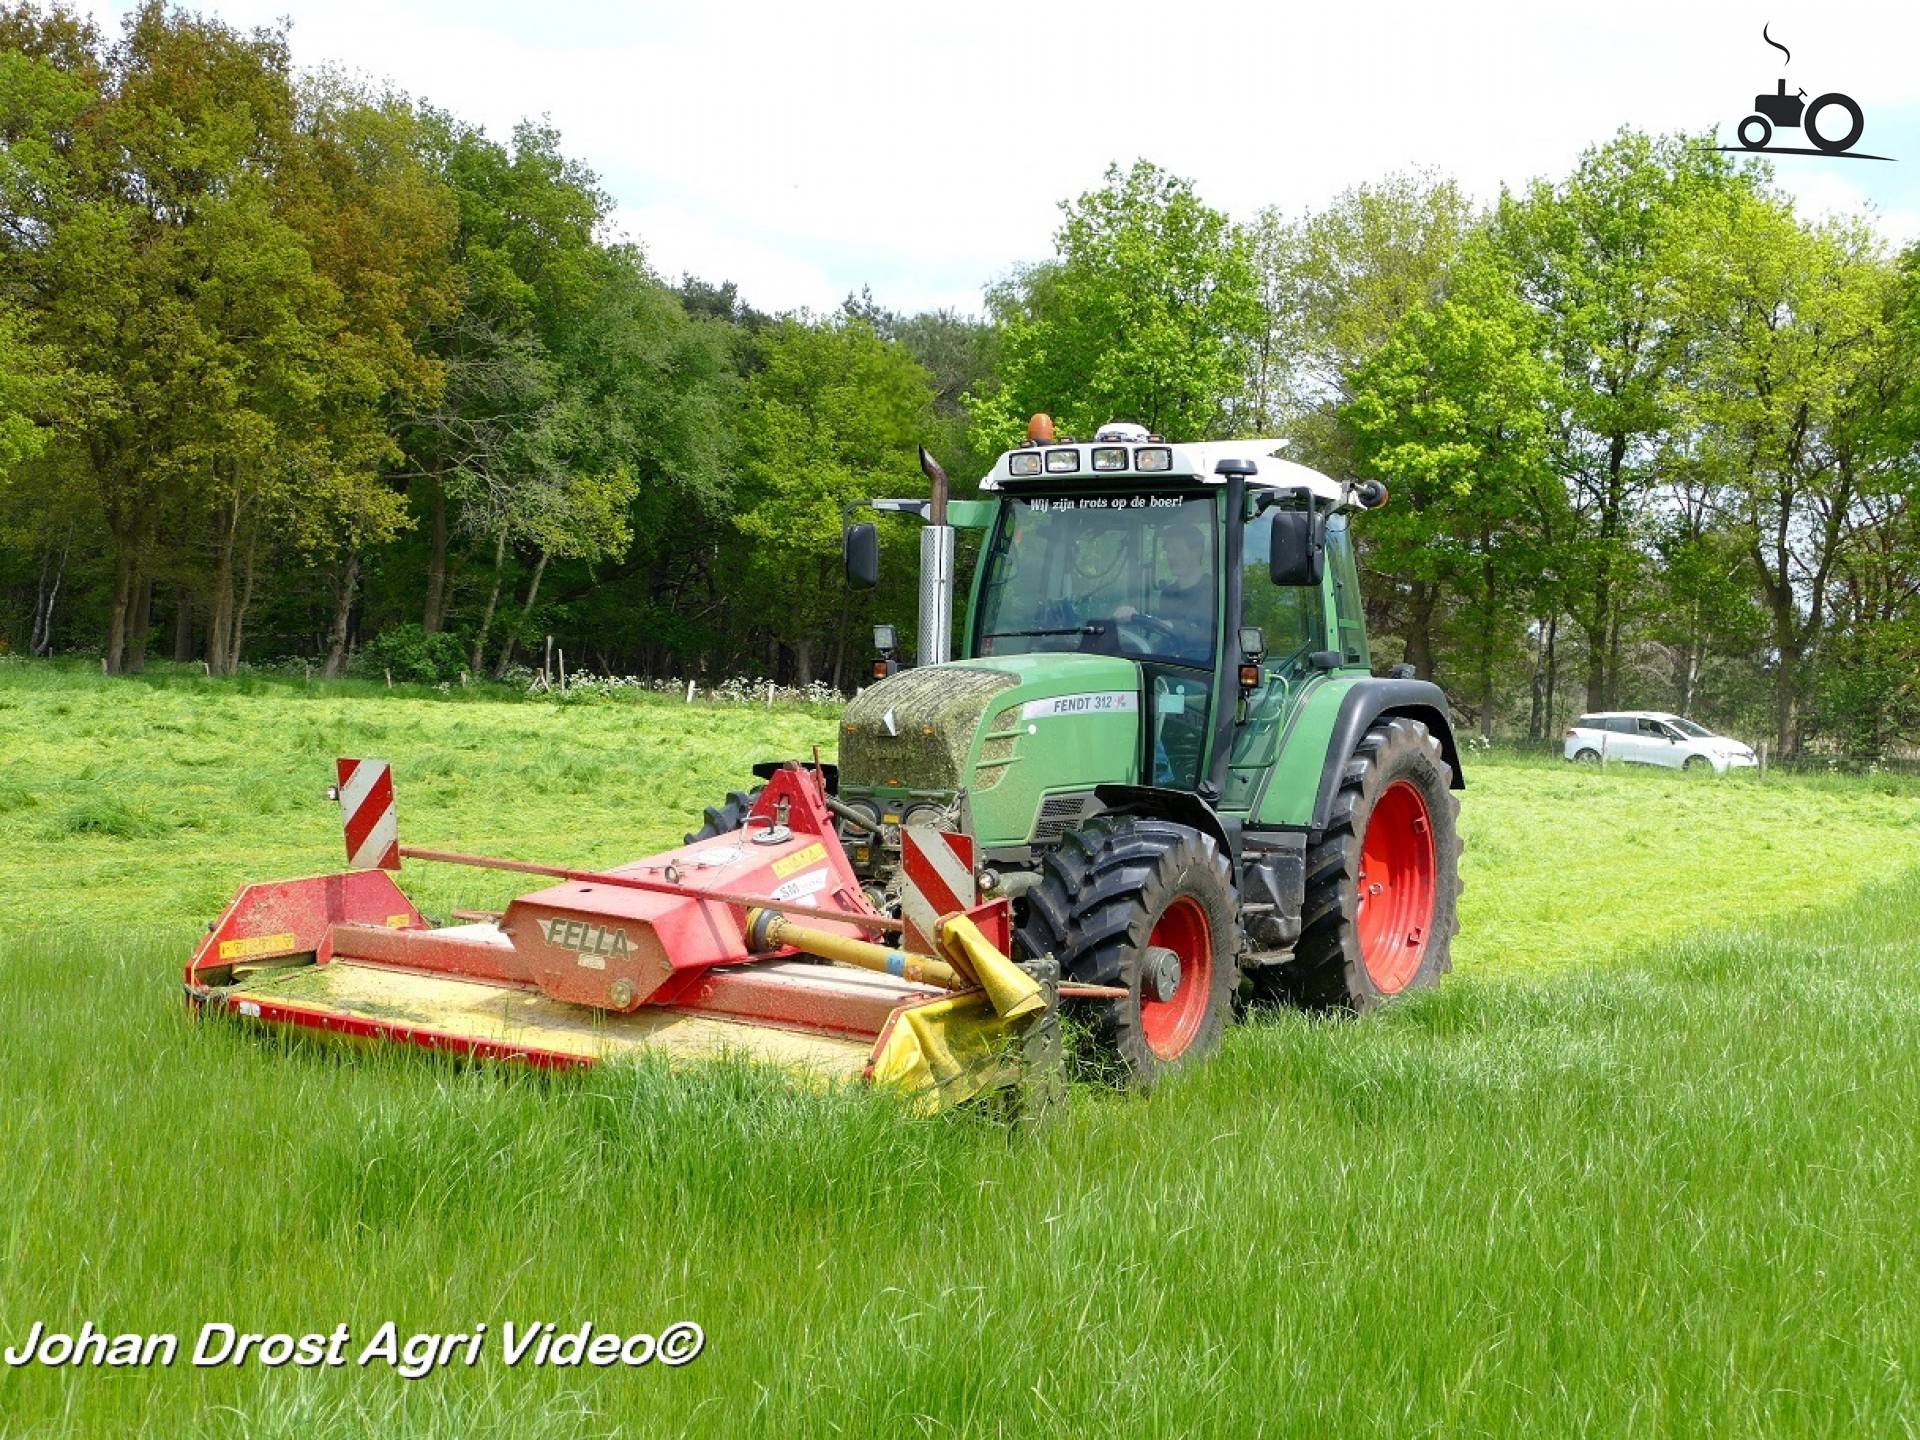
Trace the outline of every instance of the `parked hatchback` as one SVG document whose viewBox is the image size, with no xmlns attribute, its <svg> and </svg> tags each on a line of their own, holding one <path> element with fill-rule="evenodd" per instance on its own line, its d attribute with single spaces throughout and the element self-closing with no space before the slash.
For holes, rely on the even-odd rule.
<svg viewBox="0 0 1920 1440">
<path fill-rule="evenodd" d="M 1663 712 L 1628 712 L 1597 712 L 1582 716 L 1565 733 L 1564 753 L 1566 760 L 1591 763 L 1618 761 L 1652 764 L 1692 770 L 1710 767 L 1718 775 L 1731 768 L 1753 766 L 1758 762 L 1754 750 L 1741 742 L 1715 733 L 1686 718 Z"/>
</svg>

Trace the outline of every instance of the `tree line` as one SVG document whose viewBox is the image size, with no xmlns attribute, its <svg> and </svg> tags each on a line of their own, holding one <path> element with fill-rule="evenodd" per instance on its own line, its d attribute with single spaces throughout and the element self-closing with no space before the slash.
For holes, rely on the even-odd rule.
<svg viewBox="0 0 1920 1440">
<path fill-rule="evenodd" d="M 956 477 L 978 475 L 1039 409 L 1076 435 L 1124 418 L 1179 439 L 1281 433 L 1305 464 L 1387 482 L 1393 501 L 1358 529 L 1376 657 L 1437 679 L 1482 734 L 1550 736 L 1579 709 L 1664 706 L 1772 739 L 1776 749 L 1877 757 L 1920 728 L 1920 539 L 1914 517 L 1920 252 L 1890 253 L 1869 222 L 1803 218 L 1760 164 L 1711 149 L 1711 137 L 1619 133 L 1572 168 L 1477 205 L 1444 175 L 1390 175 L 1310 211 L 1231 220 L 1180 178 L 1141 160 L 1064 204 L 1052 255 L 991 283 L 981 313 L 896 313 L 864 291 L 830 314 L 761 312 L 727 280 L 663 277 L 609 223 L 610 199 L 547 123 L 525 122 L 503 140 L 430 105 L 333 74 L 296 71 L 285 28 L 242 30 L 151 0 L 112 35 L 58 5 L 0 7 L 0 645 L 32 654 L 95 652 L 109 673 L 138 673 L 157 651 L 220 674 L 279 661 L 426 679 L 509 674 L 552 634 L 580 667 L 656 676 L 752 674 L 842 687 L 864 674 L 866 626 L 879 618 L 913 630 L 912 533 L 898 520 L 882 589 L 851 596 L 838 581 L 837 538 L 847 507 L 870 495 L 924 493 L 914 446 L 926 442 Z"/>
</svg>

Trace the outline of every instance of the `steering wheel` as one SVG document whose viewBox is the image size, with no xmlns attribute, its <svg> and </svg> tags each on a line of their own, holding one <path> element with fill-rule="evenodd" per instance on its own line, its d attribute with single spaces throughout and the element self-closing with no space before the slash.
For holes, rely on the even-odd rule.
<svg viewBox="0 0 1920 1440">
<path fill-rule="evenodd" d="M 1157 631 L 1166 629 L 1165 624 L 1153 617 L 1137 612 L 1125 620 L 1110 615 L 1099 621 L 1112 641 L 1103 652 L 1130 655 L 1152 653 L 1154 649 L 1153 635 Z M 1083 649 L 1100 648 L 1097 643 L 1093 645 L 1083 645 Z"/>
<path fill-rule="evenodd" d="M 1173 635 L 1175 628 L 1173 623 L 1158 616 L 1142 611 L 1136 611 L 1127 623 L 1156 631 L 1164 635 Z"/>
</svg>

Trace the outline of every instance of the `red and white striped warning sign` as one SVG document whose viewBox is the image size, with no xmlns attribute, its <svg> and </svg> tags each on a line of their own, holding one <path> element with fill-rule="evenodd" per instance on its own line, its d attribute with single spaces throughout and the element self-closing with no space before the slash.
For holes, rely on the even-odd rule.
<svg viewBox="0 0 1920 1440">
<path fill-rule="evenodd" d="M 339 758 L 337 762 L 337 795 L 343 814 L 348 861 L 350 868 L 400 870 L 401 863 L 397 838 L 397 818 L 394 791 L 389 763 L 382 760 Z"/>
<path fill-rule="evenodd" d="M 972 837 L 921 826 L 902 828 L 902 870 L 901 917 L 905 924 L 904 947 L 920 954 L 939 954 L 935 944 L 937 923 L 942 917 L 973 908 L 976 902 L 975 851 Z"/>
</svg>

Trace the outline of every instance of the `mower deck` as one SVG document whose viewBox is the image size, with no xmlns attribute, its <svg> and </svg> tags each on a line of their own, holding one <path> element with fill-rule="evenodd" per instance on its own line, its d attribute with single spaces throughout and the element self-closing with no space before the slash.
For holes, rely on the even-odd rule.
<svg viewBox="0 0 1920 1440">
<path fill-rule="evenodd" d="M 734 1055 L 836 1078 L 860 1078 L 873 1051 L 875 1036 L 835 1035 L 751 1023 L 668 1006 L 647 1006 L 623 1015 L 557 1001 L 531 989 L 340 959 L 328 965 L 265 971 L 216 993 L 227 1009 L 245 1017 L 345 1036 L 401 1040 L 462 1055 L 523 1060 L 560 1069 L 655 1052 L 687 1059 Z M 822 967 L 794 965 L 777 968 L 800 971 Z"/>
<path fill-rule="evenodd" d="M 518 861 L 410 850 L 380 836 L 383 864 L 404 854 L 558 877 L 561 881 L 517 898 L 493 919 L 433 927 L 380 868 L 245 886 L 198 946 L 184 973 L 190 1006 L 259 1025 L 361 1040 L 399 1041 L 461 1056 L 574 1068 L 654 1054 L 676 1061 L 730 1056 L 775 1065 L 823 1083 L 852 1080 L 899 1088 L 927 1108 L 943 1108 L 1019 1082 L 1037 1057 L 1051 1066 L 1055 995 L 1011 963 L 975 922 L 1005 931 L 1006 903 L 1000 900 L 941 920 L 954 963 L 861 939 L 866 930 L 901 927 L 870 909 L 839 843 L 818 776 L 793 767 L 779 773 L 746 826 L 609 872 L 582 872 Z M 366 765 L 341 761 L 343 807 Z M 366 806 L 391 805 L 390 793 L 373 786 Z M 351 817 L 347 848 L 358 854 Z"/>
</svg>

